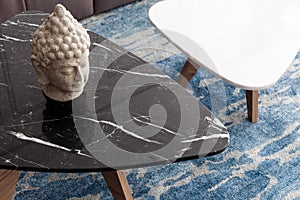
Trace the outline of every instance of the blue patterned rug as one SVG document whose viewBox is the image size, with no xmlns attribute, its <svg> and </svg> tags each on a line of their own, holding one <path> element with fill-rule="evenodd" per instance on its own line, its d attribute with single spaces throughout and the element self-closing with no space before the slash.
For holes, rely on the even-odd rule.
<svg viewBox="0 0 300 200">
<path fill-rule="evenodd" d="M 229 85 L 202 69 L 199 70 L 188 89 L 198 99 L 214 112 L 227 127 L 231 137 L 230 145 L 224 153 L 204 159 L 199 159 L 161 166 L 126 170 L 127 178 L 133 193 L 134 199 L 189 199 L 300 199 L 300 76 L 300 52 L 287 71 L 275 86 L 259 92 L 259 123 L 251 124 L 246 117 L 246 105 L 244 91 Z M 185 61 L 185 56 L 173 46 L 152 26 L 147 17 L 148 10 L 157 0 L 142 0 L 132 4 L 115 9 L 109 12 L 91 17 L 82 21 L 85 27 L 104 36 L 149 62 L 174 79 L 176 79 Z M 49 199 L 58 200 L 63 199 L 78 200 L 113 199 L 100 173 L 79 173 L 75 174 L 57 173 L 45 173 L 23 172 L 19 178 L 15 200 L 44 200 Z"/>
</svg>

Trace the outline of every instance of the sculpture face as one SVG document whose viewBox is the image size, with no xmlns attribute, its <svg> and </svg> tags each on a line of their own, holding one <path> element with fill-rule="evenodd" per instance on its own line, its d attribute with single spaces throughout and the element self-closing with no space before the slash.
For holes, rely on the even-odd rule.
<svg viewBox="0 0 300 200">
<path fill-rule="evenodd" d="M 72 16 L 70 12 L 66 10 L 64 6 L 57 4 L 55 10 L 41 26 L 34 32 L 32 39 L 32 55 L 31 57 L 33 65 L 37 72 L 39 82 L 46 96 L 58 101 L 69 101 L 79 96 L 82 92 L 88 78 L 89 70 L 89 64 L 88 57 L 89 53 L 90 39 L 88 33 L 76 19 Z"/>
<path fill-rule="evenodd" d="M 49 66 L 48 73 L 49 84 L 55 87 L 59 90 L 66 92 L 82 92 L 83 88 L 87 82 L 89 73 L 89 68 L 88 51 L 82 55 L 82 59 L 73 59 L 67 60 L 63 65 L 62 63 L 60 67 L 59 65 L 61 64 L 56 62 L 52 63 L 52 66 Z"/>
</svg>

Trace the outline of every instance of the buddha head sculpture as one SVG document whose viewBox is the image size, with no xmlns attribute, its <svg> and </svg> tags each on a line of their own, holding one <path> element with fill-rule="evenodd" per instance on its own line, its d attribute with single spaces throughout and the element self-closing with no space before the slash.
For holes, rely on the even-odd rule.
<svg viewBox="0 0 300 200">
<path fill-rule="evenodd" d="M 83 89 L 87 81 L 89 73 L 89 61 L 88 59 L 90 43 L 90 39 L 88 33 L 82 26 L 71 14 L 65 7 L 60 4 L 57 4 L 53 13 L 49 15 L 48 19 L 34 32 L 32 39 L 32 54 L 31 59 L 38 76 L 38 81 L 42 87 L 42 89 L 46 96 L 57 101 L 68 101 L 77 98 L 83 91 Z"/>
</svg>

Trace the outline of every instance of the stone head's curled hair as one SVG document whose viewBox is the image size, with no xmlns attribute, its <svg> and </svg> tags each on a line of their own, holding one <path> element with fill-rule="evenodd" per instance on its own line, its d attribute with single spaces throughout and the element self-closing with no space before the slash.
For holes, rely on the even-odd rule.
<svg viewBox="0 0 300 200">
<path fill-rule="evenodd" d="M 80 58 L 85 51 L 89 49 L 90 44 L 90 40 L 89 36 L 87 32 L 82 26 L 71 14 L 63 5 L 59 4 L 55 6 L 55 11 L 49 15 L 48 19 L 37 29 L 33 35 L 32 40 L 32 61 L 34 65 L 38 64 L 43 66 L 47 68 L 48 64 L 54 61 L 76 58 Z"/>
</svg>

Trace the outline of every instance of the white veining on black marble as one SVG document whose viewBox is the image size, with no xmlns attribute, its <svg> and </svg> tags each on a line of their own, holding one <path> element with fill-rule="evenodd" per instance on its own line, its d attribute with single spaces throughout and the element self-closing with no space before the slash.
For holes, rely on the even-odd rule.
<svg viewBox="0 0 300 200">
<path fill-rule="evenodd" d="M 3 86 L 8 87 L 8 85 L 4 83 L 0 83 L 0 86 Z"/>
<path fill-rule="evenodd" d="M 206 116 L 205 119 L 206 120 L 211 124 L 207 127 L 209 128 L 211 127 L 216 129 L 222 133 L 228 135 L 228 139 L 229 137 L 229 136 L 224 125 L 217 119 L 216 118 L 212 119 L 210 117 Z"/>
<path fill-rule="evenodd" d="M 110 52 L 112 52 L 112 50 L 107 47 L 104 46 L 104 45 L 96 43 L 91 43 L 94 45 L 102 48 Z"/>
<path fill-rule="evenodd" d="M 108 68 L 98 67 L 92 66 L 94 67 L 90 67 L 93 68 L 98 69 L 111 72 L 116 72 L 122 74 L 127 74 L 127 75 L 129 74 L 143 76 L 152 77 L 161 78 L 165 78 L 170 79 L 170 77 L 166 75 L 158 74 L 151 74 L 138 72 L 132 71 L 128 71 L 120 69 L 114 69 Z"/>
<path fill-rule="evenodd" d="M 12 131 L 5 131 L 8 133 L 18 138 L 19 139 L 33 142 L 38 143 L 40 144 L 49 146 L 55 148 L 64 150 L 69 152 L 73 151 L 77 152 L 77 154 L 88 157 L 92 158 L 92 156 L 82 153 L 81 154 L 81 150 L 76 150 L 78 149 L 73 150 L 62 146 L 58 145 L 42 140 L 38 138 L 30 137 L 27 136 L 22 133 L 20 133 Z"/>
<path fill-rule="evenodd" d="M 15 158 L 19 160 L 21 160 L 28 163 L 39 166 L 43 168 L 49 169 L 50 168 L 44 165 L 42 165 L 38 163 L 28 160 L 27 160 L 23 158 L 18 155 L 15 155 Z"/>
<path fill-rule="evenodd" d="M 154 140 L 149 140 L 151 139 L 144 138 L 136 134 L 135 133 L 125 129 L 122 125 L 119 125 L 109 121 L 102 120 L 98 120 L 90 118 L 83 117 L 79 116 L 74 116 L 74 118 L 78 118 L 87 120 L 92 121 L 98 123 L 106 124 L 111 126 L 124 132 L 125 133 L 126 133 L 131 136 L 136 138 L 150 143 L 161 144 L 163 144 L 159 142 Z"/>
<path fill-rule="evenodd" d="M 4 162 L 5 163 L 15 166 L 17 169 L 18 167 L 18 165 L 14 163 L 12 163 L 10 159 L 6 159 L 6 158 L 0 156 L 0 160 L 1 158 Z"/>
<path fill-rule="evenodd" d="M 18 23 L 10 20 L 8 20 L 4 24 L 8 25 L 8 24 L 11 24 L 11 25 L 18 25 Z M 9 23 L 7 24 L 7 23 Z"/>
<path fill-rule="evenodd" d="M 3 38 L 0 37 L 0 41 L 12 42 L 11 43 L 13 42 L 7 39 Z"/>
<path fill-rule="evenodd" d="M 174 135 L 181 135 L 182 137 L 182 134 L 177 133 L 166 128 L 161 126 L 156 125 L 152 123 L 143 121 L 137 118 L 138 117 L 133 117 L 133 119 L 141 123 L 146 124 L 153 127 L 158 128 L 161 130 L 163 130 Z M 139 117 L 141 117 L 140 115 Z"/>
<path fill-rule="evenodd" d="M 220 128 L 224 128 L 225 130 L 225 127 L 219 120 L 215 118 L 213 119 L 208 116 L 207 115 L 204 119 L 208 121 L 210 123 L 220 127 Z"/>
<path fill-rule="evenodd" d="M 227 135 L 226 130 L 225 132 L 224 128 L 220 128 L 220 127 L 214 124 L 210 124 L 208 127 L 208 128 L 212 128 L 216 129 L 222 133 Z M 228 138 L 229 138 L 229 137 L 228 136 Z"/>
<path fill-rule="evenodd" d="M 43 90 L 39 87 L 31 85 L 27 85 L 26 87 L 34 89 Z"/>
<path fill-rule="evenodd" d="M 10 40 L 18 42 L 26 42 L 31 41 L 29 42 L 33 41 L 31 39 L 27 40 L 17 38 L 8 36 L 3 34 L 2 35 L 6 41 L 7 40 L 10 41 Z"/>
<path fill-rule="evenodd" d="M 17 24 L 21 24 L 30 26 L 37 27 L 40 25 L 36 24 L 25 22 L 18 20 L 17 19 Z"/>
<path fill-rule="evenodd" d="M 13 157 L 13 159 L 20 160 L 24 162 L 38 166 L 42 168 L 50 169 L 49 168 L 49 167 L 43 165 L 29 160 L 23 158 L 16 154 L 14 154 L 1 147 L 0 148 L 0 149 Z M 8 159 L 6 159 L 5 161 L 6 163 L 10 163 L 12 162 Z M 13 165 L 16 166 L 16 165 L 17 164 Z"/>
<path fill-rule="evenodd" d="M 217 139 L 220 138 L 229 138 L 227 134 L 213 134 L 215 135 L 202 136 L 200 137 L 187 140 L 180 141 L 183 143 L 189 143 L 201 140 Z"/>
<path fill-rule="evenodd" d="M 184 148 L 177 152 L 177 155 L 176 153 L 175 158 L 181 158 L 183 154 L 187 152 L 189 150 L 191 150 L 191 147 L 188 147 Z"/>
<path fill-rule="evenodd" d="M 93 157 L 87 154 L 81 152 L 83 151 L 78 149 L 71 150 L 70 148 L 71 151 L 75 151 L 78 155 L 87 156 L 85 157 L 93 158 Z"/>
<path fill-rule="evenodd" d="M 151 143 L 161 144 L 163 144 L 157 141 L 144 138 L 132 132 L 125 129 L 122 125 L 118 125 L 109 121 L 101 120 L 98 122 L 101 123 L 109 125 L 124 132 L 124 133 L 128 133 L 127 134 L 141 140 Z"/>
<path fill-rule="evenodd" d="M 169 161 L 171 159 L 167 158 L 166 158 L 160 155 L 153 153 L 150 154 L 153 155 L 156 157 L 157 157 L 161 160 L 165 161 Z"/>
<path fill-rule="evenodd" d="M 130 74 L 142 76 L 152 77 L 161 78 L 166 78 L 170 79 L 170 77 L 166 75 L 158 74 L 150 74 L 138 72 L 132 71 L 119 70 L 119 71 L 124 73 L 125 74 Z"/>
</svg>

